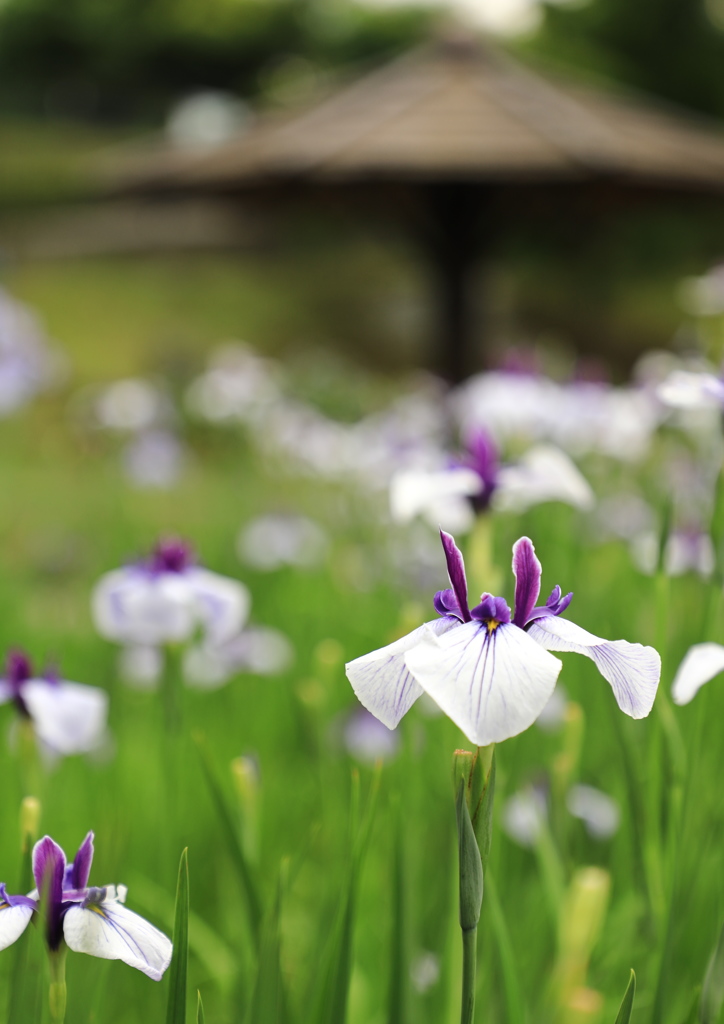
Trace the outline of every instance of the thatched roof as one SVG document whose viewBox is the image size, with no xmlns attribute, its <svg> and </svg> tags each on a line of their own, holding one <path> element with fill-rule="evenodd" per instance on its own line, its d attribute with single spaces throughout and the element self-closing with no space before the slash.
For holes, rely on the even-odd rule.
<svg viewBox="0 0 724 1024">
<path fill-rule="evenodd" d="M 163 149 L 127 160 L 113 171 L 116 184 L 134 190 L 181 187 L 232 190 L 262 183 L 302 180 L 319 183 L 464 180 L 483 182 L 563 181 L 607 178 L 630 184 L 671 186 L 698 189 L 724 189 L 724 134 L 692 115 L 676 114 L 655 103 L 625 98 L 566 83 L 531 71 L 491 46 L 462 41 L 432 44 L 409 53 L 296 113 L 262 117 L 250 131 L 213 149 L 188 152 Z"/>
</svg>

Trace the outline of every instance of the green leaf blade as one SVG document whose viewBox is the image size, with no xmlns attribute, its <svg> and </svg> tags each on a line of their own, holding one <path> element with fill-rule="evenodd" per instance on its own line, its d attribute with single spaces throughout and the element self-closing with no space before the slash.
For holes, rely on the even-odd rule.
<svg viewBox="0 0 724 1024">
<path fill-rule="evenodd" d="M 169 973 L 170 983 L 167 1007 L 166 1024 L 186 1024 L 186 1005 L 188 954 L 189 883 L 188 864 L 188 851 L 186 847 L 182 852 L 179 867 L 173 940 L 174 949 Z"/>
<path fill-rule="evenodd" d="M 633 1009 L 636 986 L 636 978 L 635 973 L 632 968 L 630 975 L 630 979 L 617 1015 L 615 1020 L 615 1024 L 629 1024 Z"/>
</svg>

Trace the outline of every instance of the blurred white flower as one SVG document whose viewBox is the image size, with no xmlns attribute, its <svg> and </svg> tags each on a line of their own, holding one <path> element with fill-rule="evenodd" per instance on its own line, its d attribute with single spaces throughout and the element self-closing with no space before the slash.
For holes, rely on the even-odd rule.
<svg viewBox="0 0 724 1024">
<path fill-rule="evenodd" d="M 60 373 L 62 360 L 58 352 L 51 348 L 47 337 L 31 310 L 0 287 L 0 416 L 11 414 L 24 405 L 39 392 L 50 386 Z"/>
<path fill-rule="evenodd" d="M 95 415 L 100 426 L 104 428 L 131 433 L 148 429 L 158 424 L 166 418 L 169 412 L 168 401 L 157 386 L 146 380 L 139 378 L 127 378 L 116 381 L 102 389 L 95 401 Z"/>
<path fill-rule="evenodd" d="M 547 803 L 544 793 L 538 788 L 531 787 L 514 794 L 504 802 L 502 816 L 502 827 L 505 832 L 515 843 L 529 849 L 535 845 L 539 838 L 547 820 Z"/>
<path fill-rule="evenodd" d="M 167 489 L 174 486 L 182 473 L 184 462 L 184 448 L 177 436 L 168 430 L 153 429 L 140 432 L 126 447 L 123 454 L 123 461 L 126 475 L 138 488 L 148 488 Z"/>
<path fill-rule="evenodd" d="M 724 671 L 724 646 L 711 642 L 705 642 L 691 647 L 680 664 L 672 685 L 672 699 L 678 705 L 686 705 L 694 698 L 702 686 Z"/>
<path fill-rule="evenodd" d="M 400 734 L 389 729 L 367 710 L 361 707 L 355 709 L 348 715 L 343 728 L 343 737 L 345 746 L 349 754 L 355 759 L 365 763 L 374 764 L 379 758 L 390 759 L 396 755 L 400 742 Z"/>
<path fill-rule="evenodd" d="M 126 645 L 152 646 L 188 641 L 198 629 L 209 643 L 221 644 L 236 636 L 246 621 L 250 605 L 250 596 L 246 587 L 239 582 L 196 565 L 189 547 L 178 539 L 159 542 L 149 559 L 108 573 L 97 583 L 92 596 L 92 612 L 96 627 L 103 637 Z"/>
<path fill-rule="evenodd" d="M 188 647 L 183 658 L 183 674 L 185 682 L 191 687 L 210 690 L 223 686 L 236 674 L 245 673 L 268 676 L 278 675 L 289 668 L 294 658 L 294 650 L 288 638 L 278 630 L 263 626 L 250 626 L 228 641 L 217 645 L 206 643 Z"/>
<path fill-rule="evenodd" d="M 328 538 L 320 526 L 312 520 L 299 515 L 283 514 L 271 514 L 256 519 L 243 528 L 237 539 L 237 552 L 242 561 L 258 570 L 271 571 L 287 565 L 302 568 L 310 568 L 319 564 L 324 558 L 328 545 Z"/>
<path fill-rule="evenodd" d="M 720 409 L 724 404 L 724 382 L 712 373 L 675 370 L 656 388 L 656 393 L 661 402 L 674 409 L 688 410 L 703 409 Z"/>
<path fill-rule="evenodd" d="M 569 791 L 566 798 L 566 804 L 569 811 L 573 816 L 583 821 L 587 831 L 591 837 L 602 840 L 610 838 L 615 834 L 619 827 L 620 821 L 620 811 L 618 803 L 610 796 L 599 790 L 587 785 L 578 784 L 573 786 Z"/>
<path fill-rule="evenodd" d="M 280 373 L 276 364 L 257 355 L 249 346 L 239 343 L 229 343 L 216 350 L 208 370 L 193 382 L 187 394 L 187 405 L 194 414 L 210 422 L 239 421 L 253 424 L 262 419 L 281 398 Z"/>
<path fill-rule="evenodd" d="M 410 977 L 413 987 L 418 993 L 423 994 L 435 985 L 439 980 L 441 971 L 439 958 L 432 951 L 424 951 L 412 959 L 410 966 Z"/>
<path fill-rule="evenodd" d="M 689 312 L 697 316 L 716 316 L 724 313 L 724 264 L 718 264 L 713 267 L 704 275 L 688 278 L 681 282 L 679 295 L 682 306 Z"/>
</svg>

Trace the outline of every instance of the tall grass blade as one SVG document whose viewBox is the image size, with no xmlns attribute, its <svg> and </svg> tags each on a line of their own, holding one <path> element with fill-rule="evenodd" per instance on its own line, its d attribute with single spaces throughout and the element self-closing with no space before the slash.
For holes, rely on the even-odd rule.
<svg viewBox="0 0 724 1024">
<path fill-rule="evenodd" d="M 347 1019 L 348 999 L 353 959 L 353 937 L 359 881 L 371 833 L 379 790 L 381 773 L 378 767 L 362 822 L 357 826 L 359 811 L 359 776 L 354 772 L 351 800 L 351 841 L 352 849 L 337 921 L 331 936 L 331 942 L 325 978 L 317 1003 L 319 1009 L 315 1019 L 321 1024 L 346 1024 Z"/>
<path fill-rule="evenodd" d="M 629 1024 L 633 1009 L 636 986 L 636 979 L 635 972 L 631 970 L 629 982 L 617 1015 L 615 1024 Z"/>
<path fill-rule="evenodd" d="M 723 926 L 708 965 L 703 983 L 699 1008 L 699 1021 L 703 1024 L 717 1024 L 724 999 L 724 928 Z"/>
<path fill-rule="evenodd" d="M 196 1024 L 205 1024 L 205 1017 L 201 995 L 200 991 L 197 990 L 197 1003 Z"/>
<path fill-rule="evenodd" d="M 398 809 L 394 839 L 393 862 L 392 927 L 390 962 L 390 979 L 387 1024 L 405 1024 L 407 1013 L 407 987 L 408 969 L 405 928 L 404 852 L 402 823 Z"/>
<path fill-rule="evenodd" d="M 250 1006 L 246 1018 L 246 1024 L 256 1024 L 260 1022 L 267 1024 L 285 1024 L 287 1018 L 286 1003 L 281 966 L 281 918 L 282 896 L 286 874 L 286 864 L 282 864 L 274 902 L 262 926 L 257 977 Z"/>
<path fill-rule="evenodd" d="M 526 1010 L 519 978 L 516 960 L 510 937 L 504 912 L 500 903 L 496 882 L 489 868 L 485 875 L 486 897 L 485 904 L 488 913 L 494 944 L 500 956 L 507 1024 L 525 1024 Z"/>
<path fill-rule="evenodd" d="M 262 918 L 261 903 L 252 871 L 243 848 L 236 824 L 219 781 L 204 738 L 198 734 L 193 737 L 200 756 L 203 773 L 219 819 L 228 850 L 245 894 L 252 933 L 258 947 L 260 939 L 261 922 Z"/>
<path fill-rule="evenodd" d="M 169 972 L 170 980 L 166 1019 L 166 1024 L 186 1024 L 186 1003 L 188 956 L 189 881 L 188 868 L 188 851 L 186 847 L 182 853 L 179 866 L 173 939 L 174 950 Z"/>
</svg>

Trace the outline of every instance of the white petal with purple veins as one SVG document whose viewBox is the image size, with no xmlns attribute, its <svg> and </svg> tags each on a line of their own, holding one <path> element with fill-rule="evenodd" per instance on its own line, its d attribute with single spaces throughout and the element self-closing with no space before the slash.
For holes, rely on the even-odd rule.
<svg viewBox="0 0 724 1024">
<path fill-rule="evenodd" d="M 220 644 L 231 639 L 239 633 L 248 618 L 251 602 L 249 591 L 242 583 L 202 568 L 191 568 L 184 575 L 194 596 L 195 612 L 205 629 L 209 643 Z"/>
<path fill-rule="evenodd" d="M 170 962 L 173 949 L 171 941 L 161 932 L 144 919 L 122 905 L 121 899 L 125 897 L 124 887 L 118 887 L 118 891 L 109 885 L 105 901 L 99 904 L 71 906 L 65 914 L 63 926 L 65 942 L 71 950 L 111 960 L 119 959 L 130 966 L 135 967 L 154 980 L 160 980 Z"/>
<path fill-rule="evenodd" d="M 548 650 L 559 652 L 574 652 L 589 657 L 596 665 L 599 671 L 610 684 L 620 709 L 635 719 L 646 717 L 652 708 L 660 678 L 661 660 L 655 649 L 621 640 L 609 641 L 594 635 L 568 620 L 553 616 L 537 619 L 528 629 L 529 636 Z"/>
<path fill-rule="evenodd" d="M 99 747 L 105 735 L 108 704 L 108 697 L 104 691 L 94 687 L 68 682 L 51 683 L 40 678 L 24 683 L 22 695 L 31 717 L 38 738 L 58 753 L 65 755 L 88 752 Z"/>
<path fill-rule="evenodd" d="M 16 941 L 26 929 L 33 912 L 32 908 L 28 906 L 11 906 L 7 903 L 0 901 L 0 950 L 5 949 Z"/>
<path fill-rule="evenodd" d="M 425 637 L 444 632 L 460 625 L 459 620 L 448 617 L 441 618 L 423 625 L 400 639 L 385 647 L 358 658 L 346 664 L 346 674 L 360 702 L 377 718 L 390 729 L 395 728 L 400 720 L 422 693 L 422 689 L 412 676 L 405 663 L 405 654 Z"/>
<path fill-rule="evenodd" d="M 560 501 L 586 511 L 594 506 L 594 496 L 590 486 L 570 458 L 559 449 L 551 445 L 538 445 L 528 451 L 516 465 L 503 467 L 499 472 L 498 485 L 492 501 L 497 509 L 509 511 L 523 511 L 533 505 L 550 501 Z"/>
<path fill-rule="evenodd" d="M 482 746 L 501 741 L 518 734 L 530 726 L 542 711 L 553 692 L 562 662 L 546 652 L 525 632 L 512 624 L 501 624 L 489 633 L 487 625 L 472 621 L 437 638 L 429 629 L 423 640 L 405 654 L 405 663 L 417 682 L 461 729 L 472 742 Z"/>
<path fill-rule="evenodd" d="M 685 656 L 678 669 L 672 685 L 672 698 L 677 705 L 684 705 L 689 703 L 694 697 L 702 686 L 724 670 L 724 646 L 711 642 L 693 645 Z"/>
</svg>

